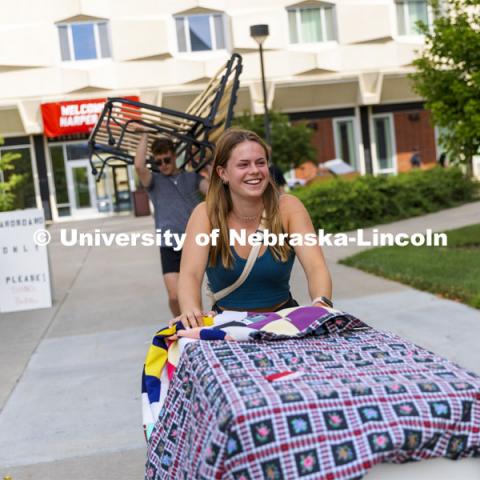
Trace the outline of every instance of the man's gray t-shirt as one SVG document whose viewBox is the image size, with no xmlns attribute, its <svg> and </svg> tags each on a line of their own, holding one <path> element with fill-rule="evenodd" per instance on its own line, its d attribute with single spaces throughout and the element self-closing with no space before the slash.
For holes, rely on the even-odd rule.
<svg viewBox="0 0 480 480">
<path fill-rule="evenodd" d="M 164 231 L 169 230 L 173 233 L 184 233 L 189 218 L 193 209 L 200 202 L 199 193 L 199 184 L 202 178 L 201 176 L 194 172 L 188 172 L 183 171 L 170 177 L 157 172 L 152 172 L 152 180 L 147 190 L 154 207 L 155 225 L 155 229 Z"/>
</svg>

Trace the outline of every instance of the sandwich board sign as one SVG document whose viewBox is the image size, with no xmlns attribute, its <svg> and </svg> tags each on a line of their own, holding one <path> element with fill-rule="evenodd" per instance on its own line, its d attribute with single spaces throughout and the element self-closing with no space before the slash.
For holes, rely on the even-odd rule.
<svg viewBox="0 0 480 480">
<path fill-rule="evenodd" d="M 49 234 L 45 229 L 44 211 L 40 209 L 27 209 L 0 213 L 0 309 L 1 313 L 47 308 L 52 306 L 51 284 L 47 246 Z"/>
</svg>

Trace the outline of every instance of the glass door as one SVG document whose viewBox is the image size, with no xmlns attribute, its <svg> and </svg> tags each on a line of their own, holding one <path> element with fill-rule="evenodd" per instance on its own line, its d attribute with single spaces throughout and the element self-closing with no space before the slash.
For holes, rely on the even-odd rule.
<svg viewBox="0 0 480 480">
<path fill-rule="evenodd" d="M 355 121 L 354 117 L 348 118 L 342 118 L 334 119 L 334 134 L 336 157 L 341 159 L 357 171 L 358 169 L 356 152 L 358 143 L 357 141 L 355 129 Z"/>
<path fill-rule="evenodd" d="M 392 118 L 391 115 L 380 115 L 376 116 L 373 116 L 374 133 L 377 173 L 386 174 L 396 173 L 396 162 L 394 142 Z"/>
<path fill-rule="evenodd" d="M 95 180 L 96 192 L 97 204 L 97 208 L 98 212 L 103 213 L 108 213 L 112 212 L 113 206 L 112 194 L 113 190 L 111 175 L 108 168 L 105 168 L 99 180 Z M 95 164 L 98 172 L 102 168 L 100 163 Z"/>
<path fill-rule="evenodd" d="M 131 192 L 130 193 L 128 170 L 126 165 L 112 165 L 111 170 L 112 170 L 114 191 L 114 208 L 116 212 L 123 211 L 130 211 L 132 207 Z"/>
<path fill-rule="evenodd" d="M 84 216 L 93 214 L 97 212 L 95 186 L 95 179 L 90 170 L 90 166 L 88 160 L 73 160 L 67 162 L 67 180 L 72 216 Z"/>
</svg>

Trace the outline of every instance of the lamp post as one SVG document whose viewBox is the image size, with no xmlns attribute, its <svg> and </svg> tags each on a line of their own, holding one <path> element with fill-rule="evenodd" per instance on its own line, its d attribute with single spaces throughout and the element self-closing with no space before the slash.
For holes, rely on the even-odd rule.
<svg viewBox="0 0 480 480">
<path fill-rule="evenodd" d="M 259 46 L 260 58 L 261 69 L 262 85 L 263 92 L 264 110 L 264 119 L 265 139 L 270 146 L 271 142 L 270 127 L 268 113 L 267 98 L 265 78 L 264 68 L 263 53 L 263 44 L 266 39 L 269 35 L 269 26 L 266 24 L 262 24 L 258 25 L 254 25 L 250 27 L 250 34 L 252 38 L 256 41 Z"/>
</svg>

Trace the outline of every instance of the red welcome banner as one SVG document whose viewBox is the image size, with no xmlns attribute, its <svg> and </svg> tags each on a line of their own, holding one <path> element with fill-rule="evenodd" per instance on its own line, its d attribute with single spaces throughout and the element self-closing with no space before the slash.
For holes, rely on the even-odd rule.
<svg viewBox="0 0 480 480">
<path fill-rule="evenodd" d="M 107 99 L 102 98 L 100 99 L 92 99 L 73 101 L 59 102 L 42 104 L 41 109 L 45 135 L 50 138 L 67 135 L 82 133 L 90 133 L 97 122 Z M 135 101 L 139 101 L 138 96 L 128 96 L 123 98 Z"/>
</svg>

